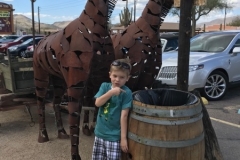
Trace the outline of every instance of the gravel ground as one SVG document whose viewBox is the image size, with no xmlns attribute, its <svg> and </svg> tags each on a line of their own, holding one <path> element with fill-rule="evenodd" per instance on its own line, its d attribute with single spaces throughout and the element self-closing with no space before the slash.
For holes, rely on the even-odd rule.
<svg viewBox="0 0 240 160">
<path fill-rule="evenodd" d="M 63 160 L 70 159 L 70 139 L 61 140 L 57 138 L 57 129 L 55 125 L 55 119 L 51 105 L 46 107 L 46 122 L 49 139 L 49 142 L 43 143 L 38 143 L 37 139 L 38 137 L 38 122 L 37 107 L 32 105 L 31 111 L 33 119 L 36 123 L 32 128 L 30 123 L 31 121 L 29 113 L 24 109 L 18 109 L 2 112 L 0 112 L 0 160 L 48 160 Z M 80 153 L 82 160 L 90 160 L 91 158 L 92 148 L 94 140 L 94 134 L 90 136 L 84 136 L 81 130 L 80 135 L 80 143 L 79 147 Z M 68 120 L 68 116 L 66 113 L 62 113 L 63 122 L 67 133 L 69 133 Z"/>
<path fill-rule="evenodd" d="M 31 127 L 31 121 L 30 116 L 25 109 L 17 109 L 0 113 L 0 160 L 66 160 L 66 159 L 70 160 L 70 139 L 62 140 L 57 138 L 57 129 L 55 125 L 55 119 L 52 108 L 50 105 L 46 107 L 46 122 L 48 134 L 50 141 L 45 143 L 38 143 L 37 139 L 38 137 L 38 120 L 37 109 L 36 105 L 32 105 L 31 110 L 33 120 L 37 123 Z M 239 90 L 240 88 L 236 88 L 227 94 L 223 100 L 214 102 L 210 102 L 207 107 L 210 116 L 219 119 L 235 124 L 240 124 L 238 111 L 239 109 Z M 213 121 L 213 122 L 217 136 L 220 137 L 219 141 L 220 147 L 224 156 L 226 160 L 231 159 L 233 160 L 238 159 L 239 155 L 238 148 L 239 145 L 237 144 L 239 139 L 237 134 L 240 128 L 234 128 L 230 126 L 222 127 L 225 125 L 218 122 Z M 91 156 L 94 139 L 94 135 L 86 136 L 80 131 L 80 153 L 82 160 L 91 160 Z M 63 122 L 67 133 L 69 133 L 68 120 L 68 116 L 66 113 L 62 113 Z M 83 118 L 83 115 L 80 117 Z"/>
</svg>

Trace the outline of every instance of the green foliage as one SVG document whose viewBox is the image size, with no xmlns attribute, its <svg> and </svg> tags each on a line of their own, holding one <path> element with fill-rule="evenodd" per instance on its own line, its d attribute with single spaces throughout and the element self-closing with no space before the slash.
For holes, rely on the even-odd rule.
<svg viewBox="0 0 240 160">
<path fill-rule="evenodd" d="M 120 23 L 124 26 L 126 27 L 130 24 L 132 20 L 132 16 L 133 8 L 131 8 L 131 12 L 130 13 L 129 9 L 124 7 L 124 8 L 121 12 L 121 14 L 119 14 L 120 19 Z"/>
<path fill-rule="evenodd" d="M 229 9 L 233 7 L 227 3 L 223 0 L 208 0 L 206 1 L 207 3 L 203 6 L 193 6 L 192 11 L 192 20 L 193 18 L 197 21 L 202 16 L 208 15 L 211 11 L 216 10 L 222 10 L 226 8 Z M 170 14 L 175 15 L 181 16 L 180 15 L 180 8 L 173 8 L 170 10 Z"/>
<path fill-rule="evenodd" d="M 227 25 L 234 26 L 240 26 L 240 17 L 238 15 L 237 17 L 233 19 L 231 23 L 230 23 Z"/>
</svg>

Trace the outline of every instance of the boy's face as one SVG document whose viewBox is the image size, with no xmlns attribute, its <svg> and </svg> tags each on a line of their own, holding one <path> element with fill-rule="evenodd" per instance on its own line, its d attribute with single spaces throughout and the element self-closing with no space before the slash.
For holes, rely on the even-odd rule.
<svg viewBox="0 0 240 160">
<path fill-rule="evenodd" d="M 120 70 L 117 70 L 109 72 L 110 77 L 113 89 L 115 87 L 122 87 L 128 80 L 130 76 L 125 72 Z"/>
</svg>

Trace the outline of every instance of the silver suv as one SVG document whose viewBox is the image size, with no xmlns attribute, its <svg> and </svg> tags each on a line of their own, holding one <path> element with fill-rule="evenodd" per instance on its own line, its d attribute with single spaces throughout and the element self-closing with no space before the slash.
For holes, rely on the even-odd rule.
<svg viewBox="0 0 240 160">
<path fill-rule="evenodd" d="M 240 31 L 224 31 L 220 32 L 211 32 L 203 33 L 192 38 L 190 46 L 189 69 L 189 91 L 196 89 L 200 89 L 203 96 L 210 100 L 218 100 L 224 97 L 229 87 L 240 84 Z M 177 83 L 177 69 L 178 51 L 172 52 L 167 52 L 162 55 L 162 66 L 156 79 L 167 85 L 171 87 L 176 87 Z"/>
</svg>

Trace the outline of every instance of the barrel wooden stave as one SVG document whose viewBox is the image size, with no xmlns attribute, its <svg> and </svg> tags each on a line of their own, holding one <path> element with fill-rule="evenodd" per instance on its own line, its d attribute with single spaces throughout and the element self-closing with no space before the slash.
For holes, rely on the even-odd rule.
<svg viewBox="0 0 240 160">
<path fill-rule="evenodd" d="M 168 142 L 169 141 L 185 141 L 190 139 L 194 139 L 194 138 L 203 134 L 203 126 L 202 119 L 194 122 L 181 125 L 162 125 L 152 124 L 140 121 L 135 119 L 130 116 L 129 123 L 128 131 L 141 137 L 149 139 L 164 141 Z M 131 139 L 128 139 L 129 143 L 129 154 L 131 155 L 129 159 L 134 160 L 203 160 L 204 158 L 205 145 L 204 144 L 204 138 L 196 144 L 190 146 L 177 148 L 158 147 L 142 144 Z M 137 105 L 149 108 L 162 109 L 169 110 L 173 109 L 174 110 L 192 108 L 196 107 L 200 103 L 198 100 L 197 104 L 192 105 L 180 106 L 160 106 L 148 105 L 134 100 L 134 104 Z M 180 120 L 189 119 L 193 117 L 176 117 L 172 118 L 172 117 L 168 118 L 164 117 L 155 117 L 147 116 L 136 113 L 132 111 L 131 115 L 132 114 L 136 114 L 139 116 L 156 119 L 160 121 L 163 120 L 169 120 L 169 121 L 173 120 L 177 121 Z M 198 114 L 194 116 L 199 116 Z"/>
</svg>

